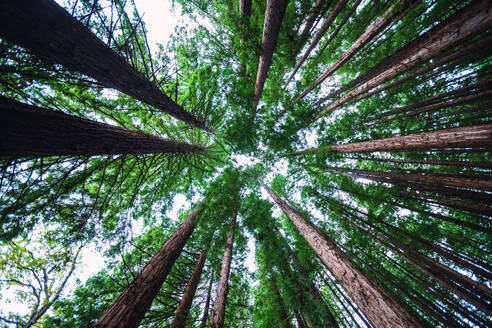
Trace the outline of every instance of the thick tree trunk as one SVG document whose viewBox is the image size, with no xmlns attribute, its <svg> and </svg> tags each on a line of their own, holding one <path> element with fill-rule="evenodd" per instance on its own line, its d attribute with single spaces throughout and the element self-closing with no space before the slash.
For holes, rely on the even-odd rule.
<svg viewBox="0 0 492 328">
<path fill-rule="evenodd" d="M 347 93 L 326 107 L 310 121 L 313 122 L 343 104 L 350 99 L 363 93 L 431 59 L 440 55 L 449 49 L 491 27 L 492 25 L 492 3 L 487 0 L 482 0 L 473 2 L 445 21 L 418 38 L 407 46 L 398 51 L 393 55 L 385 59 L 374 68 L 378 73 L 368 81 L 363 83 L 351 91 Z"/>
<path fill-rule="evenodd" d="M 169 328 L 185 328 L 186 323 L 188 316 L 196 290 L 198 286 L 203 269 L 205 263 L 207 250 L 206 249 L 202 249 L 194 270 L 189 280 L 177 309 L 173 320 Z"/>
<path fill-rule="evenodd" d="M 0 36 L 29 50 L 39 56 L 91 77 L 98 81 L 108 88 L 114 88 L 136 99 L 144 102 L 178 119 L 207 131 L 213 131 L 206 127 L 204 122 L 182 108 L 143 75 L 130 66 L 126 61 L 102 41 L 80 22 L 70 15 L 67 11 L 51 0 L 27 0 L 21 1 L 5 0 L 0 2 Z"/>
<path fill-rule="evenodd" d="M 209 285 L 207 291 L 207 295 L 204 308 L 202 317 L 200 320 L 200 326 L 201 328 L 205 328 L 207 326 L 207 322 L 209 313 L 209 308 L 210 304 L 212 287 L 213 283 L 213 275 L 214 273 L 212 268 L 212 271 L 210 275 Z"/>
<path fill-rule="evenodd" d="M 338 60 L 334 63 L 313 83 L 308 87 L 299 95 L 295 98 L 291 105 L 293 105 L 320 84 L 340 67 L 344 63 L 351 58 L 363 47 L 389 25 L 395 18 L 400 16 L 402 7 L 407 8 L 412 1 L 406 0 L 400 0 L 392 6 L 380 17 L 370 25 L 367 29 L 351 46 Z"/>
<path fill-rule="evenodd" d="M 249 17 L 251 14 L 252 4 L 252 0 L 239 0 L 239 10 L 242 16 L 245 17 Z"/>
<path fill-rule="evenodd" d="M 289 157 L 301 155 L 320 154 L 331 151 L 336 152 L 348 153 L 359 152 L 387 151 L 405 151 L 441 149 L 445 149 L 479 147 L 490 147 L 492 144 L 492 124 L 486 124 L 435 131 L 381 139 L 331 146 L 327 146 L 295 152 L 283 154 L 284 157 Z"/>
<path fill-rule="evenodd" d="M 212 315 L 210 321 L 209 328 L 221 328 L 224 326 L 225 312 L 226 303 L 228 288 L 228 282 L 231 264 L 235 229 L 236 227 L 237 211 L 231 223 L 230 229 L 222 262 L 218 285 L 215 300 L 212 311 Z"/>
<path fill-rule="evenodd" d="M 273 56 L 284 15 L 289 0 L 267 0 L 267 7 L 265 12 L 265 16 L 262 39 L 261 52 L 259 60 L 257 76 L 255 87 L 255 92 L 253 102 L 253 119 L 263 90 L 264 84 L 273 60 Z"/>
<path fill-rule="evenodd" d="M 150 307 L 153 300 L 159 291 L 162 285 L 194 229 L 202 211 L 199 204 L 188 216 L 179 227 L 164 244 L 161 248 L 151 259 L 125 290 L 121 293 L 111 306 L 106 310 L 95 325 L 98 328 L 111 328 L 115 327 L 126 328 L 134 328 L 138 327 L 145 314 Z"/>
<path fill-rule="evenodd" d="M 141 132 L 97 122 L 56 111 L 25 104 L 5 98 L 0 97 L 0 158 L 42 157 L 49 156 L 70 156 L 85 155 L 89 156 L 100 155 L 163 153 L 199 153 L 204 151 L 205 147 L 162 138 Z"/>
<path fill-rule="evenodd" d="M 383 290 L 374 283 L 364 272 L 351 262 L 335 243 L 324 234 L 313 224 L 302 217 L 292 208 L 269 188 L 263 184 L 262 185 L 265 189 L 299 231 L 329 269 L 335 277 L 342 285 L 345 290 L 362 311 L 374 327 L 421 327 L 420 323 L 415 319 L 398 303 L 394 300 Z"/>
<path fill-rule="evenodd" d="M 338 1 L 330 14 L 326 19 L 320 29 L 311 42 L 308 48 L 305 52 L 295 68 L 288 79 L 284 86 L 284 88 L 286 87 L 294 76 L 317 45 L 328 29 L 336 18 L 340 12 L 345 6 L 349 0 L 338 0 Z"/>
</svg>

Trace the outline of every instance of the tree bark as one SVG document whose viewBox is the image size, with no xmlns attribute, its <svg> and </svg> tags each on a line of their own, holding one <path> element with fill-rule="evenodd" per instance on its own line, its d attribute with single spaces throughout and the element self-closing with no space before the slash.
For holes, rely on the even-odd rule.
<svg viewBox="0 0 492 328">
<path fill-rule="evenodd" d="M 255 86 L 255 90 L 253 102 L 253 113 L 252 117 L 254 118 L 256 111 L 270 67 L 273 61 L 273 56 L 284 15 L 289 0 L 267 0 L 267 5 L 265 13 L 265 17 L 262 37 L 261 54 L 259 60 L 257 76 Z"/>
<path fill-rule="evenodd" d="M 204 121 L 192 115 L 175 102 L 142 74 L 129 65 L 126 61 L 102 41 L 80 22 L 73 17 L 63 8 L 51 0 L 28 0 L 22 1 L 6 0 L 0 2 L 0 36 L 27 49 L 51 62 L 60 64 L 71 70 L 76 71 L 93 78 L 108 88 L 114 88 L 136 99 L 144 102 L 180 120 L 206 131 L 214 132 L 206 126 Z"/>
<path fill-rule="evenodd" d="M 492 124 L 479 125 L 441 130 L 416 134 L 360 142 L 331 146 L 324 146 L 317 148 L 283 154 L 284 157 L 289 157 L 301 155 L 318 154 L 331 151 L 345 153 L 383 151 L 404 151 L 441 149 L 479 147 L 490 147 L 492 144 Z"/>
<path fill-rule="evenodd" d="M 231 223 L 230 229 L 222 262 L 218 285 L 215 300 L 212 311 L 212 315 L 210 321 L 209 328 L 220 328 L 224 327 L 225 311 L 227 297 L 228 287 L 228 282 L 232 258 L 233 245 L 235 232 L 237 215 L 237 211 Z"/>
<path fill-rule="evenodd" d="M 207 295 L 205 303 L 205 305 L 202 317 L 200 320 L 200 326 L 201 328 L 205 328 L 206 327 L 209 313 L 209 309 L 211 297 L 211 293 L 213 282 L 213 273 L 214 275 L 213 268 L 212 267 L 212 271 L 210 275 L 209 285 L 207 291 Z"/>
<path fill-rule="evenodd" d="M 251 15 L 252 1 L 253 0 L 239 0 L 239 10 L 242 16 L 244 17 L 248 17 Z"/>
<path fill-rule="evenodd" d="M 191 307 L 200 279 L 203 269 L 205 263 L 207 250 L 206 249 L 202 249 L 194 270 L 189 280 L 177 309 L 173 320 L 169 328 L 185 328 L 186 322 L 188 318 L 189 311 Z"/>
<path fill-rule="evenodd" d="M 201 206 L 199 205 L 192 210 L 188 216 L 179 227 L 164 244 L 161 248 L 151 259 L 125 290 L 121 293 L 111 306 L 106 310 L 95 325 L 96 328 L 134 328 L 138 327 L 145 314 L 150 307 L 154 298 L 157 294 L 175 262 L 181 253 L 184 246 L 191 235 L 202 211 Z"/>
<path fill-rule="evenodd" d="M 327 10 L 328 9 L 323 9 L 323 4 L 327 1 L 323 0 L 316 0 L 315 4 L 314 4 L 310 14 L 302 31 L 300 35 L 296 51 L 296 54 L 303 47 L 304 43 L 308 38 L 311 31 L 317 20 L 318 16 L 322 16 L 325 10 Z"/>
<path fill-rule="evenodd" d="M 205 147 L 167 139 L 137 131 L 109 125 L 48 109 L 25 104 L 5 98 L 0 96 L 0 158 L 42 157 L 49 156 L 105 155 L 126 154 L 171 153 L 203 153 Z"/>
<path fill-rule="evenodd" d="M 330 14 L 326 19 L 318 32 L 312 41 L 295 68 L 288 79 L 284 86 L 284 89 L 288 85 L 291 80 L 317 45 L 328 29 L 336 18 L 340 12 L 345 6 L 349 0 L 338 0 L 338 1 Z"/>
<path fill-rule="evenodd" d="M 334 63 L 314 82 L 295 98 L 291 105 L 293 105 L 320 84 L 340 67 L 344 63 L 351 58 L 363 47 L 376 36 L 394 20 L 401 12 L 400 6 L 407 8 L 412 1 L 406 0 L 400 0 L 392 6 L 380 17 L 369 26 L 366 30 L 350 47 L 338 60 Z"/>
<path fill-rule="evenodd" d="M 337 245 L 317 228 L 314 224 L 300 216 L 297 212 L 265 185 L 261 183 L 263 187 L 282 210 L 299 231 L 340 283 L 352 299 L 358 306 L 374 327 L 421 327 L 420 323 L 414 318 L 398 303 L 394 300 L 383 290 L 378 286 L 359 268 L 350 261 Z"/>
<path fill-rule="evenodd" d="M 309 122 L 315 121 L 346 102 L 350 99 L 363 93 L 431 59 L 440 55 L 452 47 L 457 45 L 464 40 L 468 39 L 484 31 L 492 26 L 492 3 L 487 0 L 482 0 L 473 2 L 445 21 L 419 37 L 407 46 L 398 51 L 391 56 L 386 58 L 374 68 L 378 73 L 368 81 L 360 85 L 347 93 L 326 107 Z"/>
</svg>

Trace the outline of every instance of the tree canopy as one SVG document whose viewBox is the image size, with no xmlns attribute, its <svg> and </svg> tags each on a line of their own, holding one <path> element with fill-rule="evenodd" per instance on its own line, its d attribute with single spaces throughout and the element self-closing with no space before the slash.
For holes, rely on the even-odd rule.
<svg viewBox="0 0 492 328">
<path fill-rule="evenodd" d="M 167 44 L 150 44 L 143 5 L 137 0 L 5 0 L 0 3 L 0 290 L 0 327 L 400 327 L 484 327 L 492 325 L 492 3 L 487 0 L 362 0 L 172 1 L 173 10 L 180 18 Z M 85 280 L 77 278 L 91 263 L 90 252 L 101 254 L 105 266 Z"/>
</svg>

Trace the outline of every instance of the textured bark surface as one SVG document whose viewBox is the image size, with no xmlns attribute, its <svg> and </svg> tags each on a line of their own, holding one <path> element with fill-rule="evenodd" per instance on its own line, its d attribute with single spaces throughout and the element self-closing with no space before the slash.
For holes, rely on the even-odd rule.
<svg viewBox="0 0 492 328">
<path fill-rule="evenodd" d="M 333 243 L 327 236 L 319 231 L 313 224 L 302 217 L 292 208 L 269 188 L 262 184 L 272 198 L 296 227 L 334 276 L 351 298 L 358 306 L 374 327 L 422 327 L 399 303 L 394 300 L 383 290 L 372 281 L 366 274 L 350 261 L 338 246 Z"/>
<path fill-rule="evenodd" d="M 198 259 L 193 272 L 189 280 L 181 299 L 180 303 L 177 308 L 174 318 L 169 328 L 185 328 L 189 312 L 198 286 L 205 262 L 207 250 L 203 249 Z"/>
<path fill-rule="evenodd" d="M 492 2 L 485 0 L 481 0 L 473 2 L 445 21 L 432 29 L 393 55 L 383 60 L 381 65 L 378 64 L 376 68 L 378 74 L 347 93 L 326 107 L 317 115 L 312 120 L 313 122 L 350 99 L 363 93 L 429 60 L 442 54 L 446 51 L 463 41 L 476 35 L 492 26 Z"/>
<path fill-rule="evenodd" d="M 98 328 L 111 328 L 115 327 L 124 328 L 134 328 L 138 327 L 145 314 L 150 307 L 152 302 L 162 285 L 194 229 L 202 211 L 199 204 L 188 216 L 179 227 L 164 244 L 124 291 L 118 297 L 114 302 L 103 314 L 95 325 Z"/>
<path fill-rule="evenodd" d="M 235 230 L 236 227 L 237 211 L 231 223 L 231 224 L 224 254 L 222 262 L 217 291 L 216 290 L 216 295 L 209 326 L 211 328 L 220 328 L 224 327 L 225 310 L 227 297 L 228 287 L 228 282 L 231 264 L 233 247 Z"/>
<path fill-rule="evenodd" d="M 255 113 L 258 105 L 269 70 L 273 60 L 273 55 L 276 45 L 282 22 L 288 2 L 288 0 L 267 0 L 267 4 L 263 29 L 261 52 L 259 60 L 257 76 L 255 86 L 255 90 L 253 102 L 253 113 Z"/>
<path fill-rule="evenodd" d="M 159 109 L 178 119 L 207 131 L 213 131 L 206 127 L 204 122 L 185 110 L 146 78 L 145 76 L 134 69 L 120 56 L 102 41 L 80 22 L 70 15 L 67 11 L 51 0 L 26 0 L 22 1 L 4 0 L 0 2 L 0 36 L 25 48 L 37 55 L 55 63 L 61 64 L 69 69 L 82 73 L 95 79 L 108 88 L 114 88 L 124 93 Z"/>
<path fill-rule="evenodd" d="M 29 105 L 5 98 L 0 97 L 0 158 L 40 157 L 49 156 L 63 156 L 117 154 L 175 153 L 197 153 L 205 151 L 203 146 L 170 140 L 144 133 L 93 121 L 49 109 Z"/>
<path fill-rule="evenodd" d="M 247 17 L 249 17 L 251 14 L 252 0 L 239 0 L 239 10 L 242 16 Z"/>
<path fill-rule="evenodd" d="M 347 4 L 348 0 L 338 0 L 338 1 L 328 17 L 326 19 L 320 29 L 311 42 L 307 49 L 304 53 L 302 57 L 288 79 L 284 87 L 286 87 L 299 69 L 303 64 L 310 54 L 315 48 L 328 29 L 331 25 L 340 12 Z"/>
<path fill-rule="evenodd" d="M 308 87 L 298 96 L 294 100 L 291 105 L 294 104 L 310 92 L 333 73 L 344 63 L 351 58 L 363 47 L 371 40 L 375 37 L 395 19 L 400 11 L 400 5 L 408 6 L 411 1 L 405 0 L 400 0 L 392 6 L 380 17 L 375 20 L 366 30 L 337 61 L 330 66 L 320 77 Z"/>
</svg>

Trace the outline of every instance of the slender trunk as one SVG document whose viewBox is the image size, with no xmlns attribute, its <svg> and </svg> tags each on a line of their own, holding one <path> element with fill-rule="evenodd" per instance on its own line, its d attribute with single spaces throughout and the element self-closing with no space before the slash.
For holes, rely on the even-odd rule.
<svg viewBox="0 0 492 328">
<path fill-rule="evenodd" d="M 164 244 L 161 248 L 151 259 L 125 290 L 123 291 L 113 303 L 102 315 L 99 320 L 94 326 L 98 328 L 111 328 L 115 327 L 126 328 L 134 328 L 138 327 L 145 314 L 150 307 L 154 298 L 157 294 L 175 262 L 180 255 L 184 246 L 191 235 L 202 211 L 200 204 L 192 210 L 188 216 L 179 227 Z"/>
<path fill-rule="evenodd" d="M 230 229 L 222 262 L 218 285 L 215 300 L 212 311 L 212 315 L 210 321 L 209 328 L 221 328 L 224 326 L 225 312 L 226 303 L 228 288 L 228 282 L 231 264 L 235 229 L 236 227 L 237 211 L 231 223 Z"/>
<path fill-rule="evenodd" d="M 202 317 L 200 320 L 201 321 L 200 326 L 201 328 L 205 328 L 206 327 L 209 313 L 210 302 L 211 298 L 211 293 L 213 282 L 213 268 L 210 276 L 209 285 L 207 291 L 207 296 L 206 298 L 205 305 Z"/>
<path fill-rule="evenodd" d="M 255 90 L 253 102 L 253 113 L 252 118 L 254 118 L 256 111 L 270 67 L 273 61 L 273 56 L 284 15 L 289 0 L 267 0 L 263 30 L 261 50 L 261 54 L 259 60 L 257 76 L 255 86 Z"/>
<path fill-rule="evenodd" d="M 183 328 L 185 327 L 188 316 L 196 290 L 198 286 L 203 269 L 205 263 L 207 250 L 206 249 L 202 249 L 194 270 L 189 280 L 185 290 L 182 296 L 181 301 L 177 309 L 173 320 L 170 326 L 172 328 Z"/>
<path fill-rule="evenodd" d="M 415 150 L 420 151 L 425 150 L 440 149 L 480 147 L 490 147 L 492 144 L 492 124 L 487 124 L 483 125 L 478 125 L 434 131 L 395 137 L 339 145 L 327 146 L 289 153 L 280 156 L 289 157 L 301 155 L 316 155 L 331 152 L 329 151 L 345 153 L 362 152 L 385 151 L 411 151 Z"/>
<path fill-rule="evenodd" d="M 6 0 L 0 2 L 0 36 L 29 50 L 41 57 L 93 78 L 108 88 L 114 88 L 134 98 L 144 102 L 176 118 L 206 131 L 213 131 L 205 126 L 205 122 L 185 110 L 139 72 L 129 65 L 125 60 L 102 41 L 80 22 L 73 17 L 64 9 L 52 0 L 28 0 L 22 1 Z"/>
<path fill-rule="evenodd" d="M 310 121 L 315 121 L 346 102 L 350 99 L 363 93 L 431 59 L 440 55 L 449 49 L 491 27 L 492 25 L 492 3 L 487 0 L 482 0 L 473 2 L 445 21 L 418 38 L 407 46 L 398 51 L 393 55 L 385 59 L 374 68 L 378 73 L 368 81 L 363 83 L 351 91 L 347 93 L 326 107 Z"/>
<path fill-rule="evenodd" d="M 319 15 L 323 15 L 322 10 L 323 4 L 327 1 L 323 0 L 316 0 L 315 4 L 314 4 L 310 14 L 302 31 L 300 34 L 296 53 L 303 47 L 304 43 L 308 38 L 311 32 L 311 30 L 315 24 Z"/>
<path fill-rule="evenodd" d="M 244 17 L 248 17 L 251 15 L 252 1 L 253 0 L 239 0 L 239 10 L 242 16 Z"/>
<path fill-rule="evenodd" d="M 363 47 L 371 40 L 387 27 L 395 18 L 399 17 L 402 12 L 402 7 L 404 13 L 412 1 L 406 0 L 397 1 L 393 6 L 392 6 L 380 17 L 370 25 L 367 29 L 351 46 L 338 60 L 334 63 L 312 84 L 308 87 L 299 95 L 295 98 L 291 105 L 293 105 L 320 84 L 340 67 L 344 63 L 351 58 Z"/>
<path fill-rule="evenodd" d="M 318 32 L 313 39 L 308 48 L 305 52 L 295 68 L 288 79 L 284 86 L 284 89 L 288 85 L 291 80 L 303 64 L 310 54 L 315 48 L 328 29 L 336 18 L 340 12 L 345 6 L 349 0 L 338 0 L 335 6 L 329 16 L 328 16 Z"/>
<path fill-rule="evenodd" d="M 269 188 L 263 184 L 262 185 L 272 198 L 296 227 L 324 263 L 369 320 L 374 327 L 421 327 L 420 323 L 415 319 L 398 303 L 394 300 L 383 290 L 374 283 L 362 270 L 352 263 L 335 243 L 324 234 L 313 224 L 302 217 L 292 208 Z"/>
<path fill-rule="evenodd" d="M 280 316 L 279 320 L 280 318 L 279 326 L 281 327 L 290 328 L 291 326 L 289 318 L 289 316 L 286 311 L 284 303 L 281 296 L 277 285 L 275 281 L 273 283 L 275 299 L 279 308 Z"/>
<path fill-rule="evenodd" d="M 204 151 L 205 147 L 162 138 L 141 132 L 97 122 L 56 111 L 25 104 L 5 98 L 0 97 L 0 158 L 9 158 L 57 156 L 98 155 L 166 153 L 200 153 Z"/>
<path fill-rule="evenodd" d="M 404 159 L 386 158 L 364 157 L 348 157 L 349 159 L 375 161 L 380 162 L 401 163 L 416 164 L 433 165 L 456 166 L 467 167 L 488 168 L 492 168 L 492 162 L 471 162 L 459 161 L 437 160 L 432 160 Z"/>
</svg>

